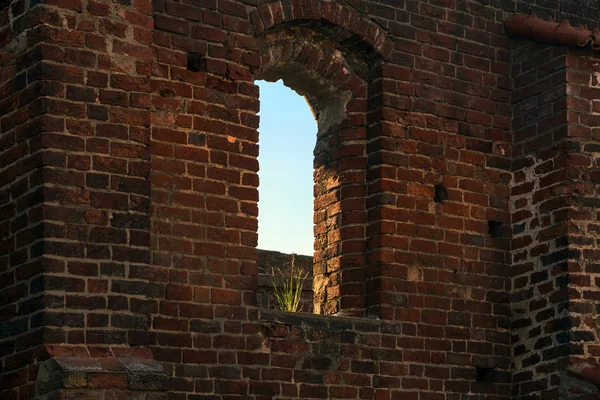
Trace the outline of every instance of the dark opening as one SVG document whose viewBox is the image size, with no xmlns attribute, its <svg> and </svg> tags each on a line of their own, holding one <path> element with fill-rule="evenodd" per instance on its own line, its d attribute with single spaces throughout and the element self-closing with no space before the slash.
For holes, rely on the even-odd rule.
<svg viewBox="0 0 600 400">
<path fill-rule="evenodd" d="M 476 367 L 477 373 L 476 381 L 479 382 L 493 382 L 493 374 L 494 368 Z"/>
<path fill-rule="evenodd" d="M 488 223 L 488 234 L 493 237 L 496 238 L 501 238 L 503 235 L 503 223 L 500 221 L 489 220 Z"/>
<path fill-rule="evenodd" d="M 202 133 L 192 132 L 189 133 L 188 142 L 191 144 L 195 146 L 204 146 L 206 143 L 206 135 Z"/>
<path fill-rule="evenodd" d="M 170 98 L 175 97 L 175 93 L 176 94 L 174 90 L 170 88 L 163 88 L 159 90 L 159 95 L 164 98 Z"/>
<path fill-rule="evenodd" d="M 436 184 L 435 187 L 435 191 L 434 202 L 439 203 L 443 202 L 443 201 L 448 199 L 448 193 L 447 189 L 442 185 L 444 184 Z"/>
<path fill-rule="evenodd" d="M 187 70 L 194 72 L 206 72 L 206 60 L 204 54 L 198 53 L 193 53 L 189 52 L 187 59 Z"/>
</svg>

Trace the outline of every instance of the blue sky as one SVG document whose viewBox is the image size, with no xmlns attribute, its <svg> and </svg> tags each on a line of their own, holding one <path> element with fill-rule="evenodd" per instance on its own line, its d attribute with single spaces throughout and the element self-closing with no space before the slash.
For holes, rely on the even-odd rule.
<svg viewBox="0 0 600 400">
<path fill-rule="evenodd" d="M 313 152 L 316 141 L 317 124 L 305 99 L 284 85 L 281 80 L 275 83 L 259 81 L 261 105 L 259 135 L 259 167 L 260 165 L 258 248 L 298 254 L 313 255 Z"/>
</svg>

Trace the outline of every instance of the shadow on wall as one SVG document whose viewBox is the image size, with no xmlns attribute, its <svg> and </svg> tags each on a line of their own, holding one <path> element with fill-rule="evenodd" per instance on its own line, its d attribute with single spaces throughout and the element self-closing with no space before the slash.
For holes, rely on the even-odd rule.
<svg viewBox="0 0 600 400">
<path fill-rule="evenodd" d="M 290 276 L 291 261 L 292 255 L 279 252 L 258 249 L 258 291 L 257 296 L 258 302 L 258 306 L 265 309 L 278 309 L 277 301 L 274 294 L 273 287 L 273 278 L 272 269 L 283 271 L 283 276 L 287 278 Z M 301 312 L 314 313 L 313 286 L 313 257 L 304 255 L 295 255 L 295 267 L 309 273 L 303 287 L 301 302 Z M 283 285 L 283 280 L 276 280 L 275 284 L 279 287 Z"/>
</svg>

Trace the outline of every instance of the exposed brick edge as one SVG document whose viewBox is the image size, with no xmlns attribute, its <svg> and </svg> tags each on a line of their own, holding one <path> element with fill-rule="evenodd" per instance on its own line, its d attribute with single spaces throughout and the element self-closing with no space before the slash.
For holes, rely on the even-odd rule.
<svg viewBox="0 0 600 400">
<path fill-rule="evenodd" d="M 168 377 L 162 365 L 154 360 L 135 357 L 101 358 L 73 357 L 53 357 L 43 362 L 39 369 L 36 387 L 37 394 L 42 395 L 60 390 L 105 389 L 119 390 L 165 392 L 168 388 Z"/>
<path fill-rule="evenodd" d="M 505 28 L 508 34 L 512 36 L 531 38 L 536 41 L 564 45 L 571 47 L 585 47 L 590 46 L 594 50 L 600 50 L 600 30 L 596 27 L 592 32 L 585 24 L 578 27 L 571 26 L 569 20 L 564 20 L 560 22 L 554 22 L 552 18 L 545 20 L 537 17 L 535 13 L 530 15 L 514 15 L 512 19 L 504 22 Z"/>
<path fill-rule="evenodd" d="M 250 19 L 257 33 L 260 34 L 279 25 L 293 21 L 318 20 L 323 20 L 346 29 L 359 37 L 372 46 L 375 51 L 384 59 L 388 58 L 394 50 L 394 43 L 385 30 L 373 21 L 362 17 L 353 9 L 334 2 L 323 2 L 319 0 L 301 2 L 297 1 L 287 2 L 277 1 L 262 6 L 250 14 Z"/>
<path fill-rule="evenodd" d="M 580 380 L 588 382 L 600 388 L 600 364 L 594 360 L 588 359 L 587 360 L 574 358 L 569 358 L 569 364 L 567 368 L 567 375 L 575 378 Z"/>
</svg>

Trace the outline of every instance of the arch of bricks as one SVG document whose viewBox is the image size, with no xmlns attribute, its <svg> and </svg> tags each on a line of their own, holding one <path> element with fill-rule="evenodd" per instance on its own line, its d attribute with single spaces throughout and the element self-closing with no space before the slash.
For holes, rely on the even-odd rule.
<svg viewBox="0 0 600 400">
<path fill-rule="evenodd" d="M 0 397 L 9 399 L 73 397 L 215 400 L 287 398 L 408 399 L 585 399 L 598 397 L 598 326 L 600 273 L 598 268 L 599 94 L 597 31 L 576 24 L 598 25 L 591 7 L 516 2 L 514 6 L 460 2 L 393 2 L 341 0 L 200 0 L 194 1 L 150 0 L 17 0 L 0 3 Z M 258 125 L 259 95 L 255 78 L 282 79 L 309 99 L 321 126 L 316 155 L 316 310 L 324 315 L 286 313 L 257 306 Z M 542 18 L 515 16 L 506 9 L 533 11 Z"/>
<path fill-rule="evenodd" d="M 262 34 L 272 28 L 297 21 L 313 20 L 317 21 L 321 20 L 326 21 L 333 25 L 344 29 L 367 43 L 384 58 L 390 55 L 394 47 L 393 42 L 385 31 L 376 23 L 361 15 L 353 8 L 337 2 L 306 2 L 295 0 L 297 1 L 276 1 L 261 6 L 255 11 L 250 14 L 250 18 L 257 34 Z"/>
</svg>

